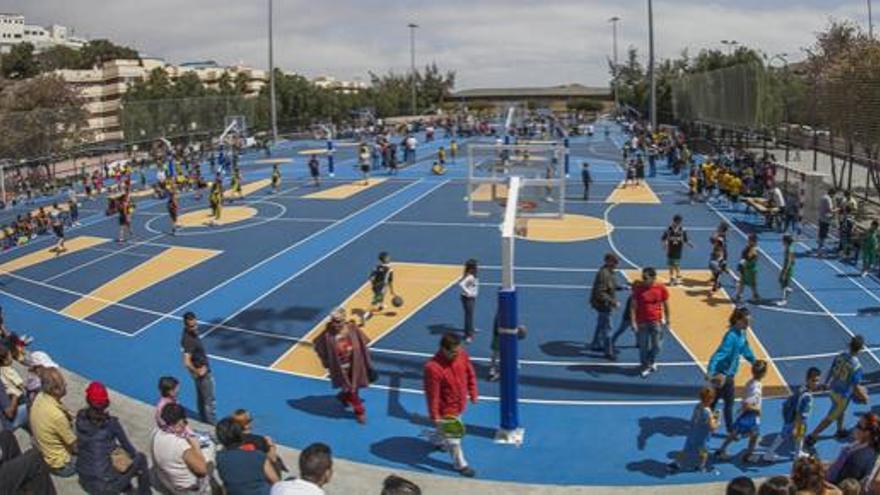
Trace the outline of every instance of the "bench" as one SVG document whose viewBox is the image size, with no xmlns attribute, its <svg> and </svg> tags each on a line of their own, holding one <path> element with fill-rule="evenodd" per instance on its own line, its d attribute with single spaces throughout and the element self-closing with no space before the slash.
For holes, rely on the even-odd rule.
<svg viewBox="0 0 880 495">
<path fill-rule="evenodd" d="M 761 215 L 765 218 L 765 222 L 767 226 L 771 226 L 774 217 L 778 216 L 781 210 L 778 207 L 770 205 L 767 199 L 760 197 L 743 197 L 743 201 L 746 206 L 746 214 L 751 210 L 756 214 Z"/>
</svg>

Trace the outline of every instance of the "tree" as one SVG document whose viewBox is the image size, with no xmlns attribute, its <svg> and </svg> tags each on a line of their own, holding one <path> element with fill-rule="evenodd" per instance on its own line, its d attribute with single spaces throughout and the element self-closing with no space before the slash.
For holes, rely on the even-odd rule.
<svg viewBox="0 0 880 495">
<path fill-rule="evenodd" d="M 34 46 L 30 43 L 25 42 L 13 45 L 9 53 L 2 56 L 2 71 L 3 77 L 10 79 L 27 79 L 39 74 L 39 67 L 34 56 Z"/>
<path fill-rule="evenodd" d="M 102 65 L 104 62 L 117 59 L 140 59 L 139 55 L 137 51 L 131 48 L 124 46 L 115 44 L 106 39 L 90 40 L 80 49 L 81 58 L 80 65 L 75 68 L 85 69 L 89 69 L 93 67 Z"/>
<path fill-rule="evenodd" d="M 46 75 L 21 81 L 6 83 L 0 90 L 0 126 L 5 130 L 0 135 L 0 157 L 16 159 L 53 156 L 82 143 L 85 137 L 86 113 L 81 106 L 82 102 L 76 91 L 68 87 L 63 80 L 56 76 Z"/>
<path fill-rule="evenodd" d="M 64 69 L 79 69 L 82 65 L 82 55 L 79 50 L 63 45 L 54 45 L 36 55 L 36 59 L 40 73 Z"/>
</svg>

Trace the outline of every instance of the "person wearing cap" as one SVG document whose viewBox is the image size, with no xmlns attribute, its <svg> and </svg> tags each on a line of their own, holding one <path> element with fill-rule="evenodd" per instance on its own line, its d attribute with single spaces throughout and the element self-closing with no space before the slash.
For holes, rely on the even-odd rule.
<svg viewBox="0 0 880 495">
<path fill-rule="evenodd" d="M 366 421 L 364 405 L 359 396 L 359 389 L 368 387 L 370 382 L 369 378 L 372 368 L 368 345 L 369 339 L 353 321 L 346 321 L 346 312 L 342 307 L 334 311 L 324 330 L 315 341 L 314 348 L 324 367 L 330 375 L 332 386 L 340 390 L 337 398 L 347 407 L 352 407 L 357 421 L 363 425 Z"/>
<path fill-rule="evenodd" d="M 29 422 L 34 442 L 53 475 L 64 478 L 74 476 L 76 472 L 74 461 L 74 456 L 77 452 L 77 438 L 72 427 L 72 416 L 64 406 L 61 401 L 66 394 L 66 384 L 63 376 L 57 368 L 47 368 L 41 373 L 42 383 L 42 389 L 37 395 L 31 407 L 29 414 Z"/>
<path fill-rule="evenodd" d="M 42 375 L 46 369 L 57 369 L 58 365 L 54 362 L 48 354 L 42 351 L 36 351 L 29 354 L 25 360 L 25 364 L 28 368 L 28 374 L 25 380 L 25 386 L 27 393 L 28 402 L 32 404 L 42 387 Z"/>
<path fill-rule="evenodd" d="M 183 364 L 193 378 L 197 395 L 197 406 L 201 420 L 209 424 L 215 424 L 216 418 L 215 383 L 209 365 L 208 357 L 200 338 L 198 330 L 198 321 L 194 312 L 186 312 L 183 319 L 184 325 L 181 340 L 181 345 L 183 352 Z"/>
<path fill-rule="evenodd" d="M 137 493 L 142 495 L 151 494 L 147 460 L 144 454 L 138 452 L 131 443 L 117 418 L 109 414 L 108 410 L 110 403 L 108 392 L 105 386 L 99 382 L 91 382 L 85 390 L 87 406 L 77 413 L 75 424 L 78 451 L 76 466 L 80 485 L 87 493 L 94 494 L 117 493 L 130 490 L 132 481 L 137 478 Z M 120 472 L 121 466 L 115 466 L 111 460 L 112 456 L 121 455 L 116 453 L 117 449 L 123 449 L 131 463 L 125 471 Z"/>
<path fill-rule="evenodd" d="M 613 352 L 609 336 L 611 331 L 611 312 L 620 305 L 617 299 L 616 269 L 618 264 L 618 259 L 616 255 L 609 253 L 604 256 L 604 264 L 594 278 L 590 299 L 590 304 L 597 312 L 598 318 L 590 349 L 597 352 L 602 352 L 610 358 Z"/>
</svg>

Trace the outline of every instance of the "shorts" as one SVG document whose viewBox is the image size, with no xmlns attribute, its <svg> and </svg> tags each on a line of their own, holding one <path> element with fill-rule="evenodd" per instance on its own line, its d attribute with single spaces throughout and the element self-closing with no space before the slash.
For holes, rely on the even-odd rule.
<svg viewBox="0 0 880 495">
<path fill-rule="evenodd" d="M 679 258 L 668 257 L 667 260 L 667 266 L 670 267 L 676 268 L 680 268 L 681 259 Z"/>
<path fill-rule="evenodd" d="M 384 303 L 386 288 L 382 287 L 383 288 L 373 288 L 373 296 L 371 304 L 374 306 L 378 306 Z"/>
<path fill-rule="evenodd" d="M 760 426 L 758 420 L 759 416 L 753 411 L 746 411 L 738 416 L 733 423 L 731 430 L 735 435 L 739 437 L 743 436 L 756 435 L 760 434 Z"/>
<path fill-rule="evenodd" d="M 64 230 L 63 225 L 56 225 L 52 227 L 55 234 L 58 238 L 64 238 Z"/>
<path fill-rule="evenodd" d="M 832 391 L 829 395 L 832 404 L 826 416 L 827 420 L 835 421 L 842 417 L 849 405 L 850 399 Z"/>
<path fill-rule="evenodd" d="M 370 168 L 368 164 L 362 164 L 360 167 L 360 171 L 363 173 L 365 173 L 369 172 Z"/>
</svg>

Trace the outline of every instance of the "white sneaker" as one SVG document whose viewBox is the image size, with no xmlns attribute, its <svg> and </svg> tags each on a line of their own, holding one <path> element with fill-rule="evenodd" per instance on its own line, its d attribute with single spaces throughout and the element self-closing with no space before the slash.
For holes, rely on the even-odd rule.
<svg viewBox="0 0 880 495">
<path fill-rule="evenodd" d="M 643 378 L 647 378 L 650 374 L 652 371 L 650 367 L 646 368 L 644 368 L 640 373 L 640 377 Z"/>
<path fill-rule="evenodd" d="M 778 301 L 777 300 L 776 305 L 781 307 L 786 305 L 788 300 L 782 299 Z"/>
<path fill-rule="evenodd" d="M 652 364 L 649 369 L 650 369 L 651 372 L 655 372 L 659 369 L 658 368 L 656 364 Z"/>
</svg>

